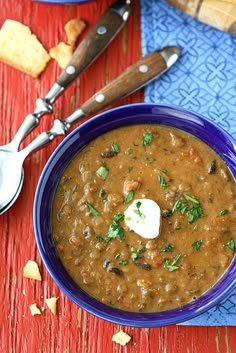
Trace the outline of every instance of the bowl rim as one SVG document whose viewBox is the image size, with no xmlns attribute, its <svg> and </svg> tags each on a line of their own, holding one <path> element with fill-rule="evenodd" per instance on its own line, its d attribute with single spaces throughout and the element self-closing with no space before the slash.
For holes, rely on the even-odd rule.
<svg viewBox="0 0 236 353">
<path fill-rule="evenodd" d="M 42 196 L 48 181 L 48 177 L 61 156 L 60 153 L 75 140 L 79 137 L 81 131 L 88 129 L 95 124 L 104 120 L 110 115 L 121 114 L 127 111 L 144 110 L 149 110 L 153 112 L 162 111 L 166 111 L 166 114 L 177 114 L 176 120 L 182 119 L 186 123 L 186 115 L 191 120 L 188 120 L 189 124 L 193 118 L 193 125 L 197 122 L 204 124 L 209 128 L 214 129 L 219 132 L 221 137 L 227 141 L 232 149 L 234 158 L 236 154 L 236 145 L 233 137 L 216 124 L 199 114 L 183 108 L 168 105 L 151 103 L 134 103 L 113 108 L 100 113 L 84 122 L 63 139 L 52 154 L 46 164 L 41 174 L 36 190 L 33 211 L 33 219 L 34 231 L 37 247 L 44 264 L 47 270 L 59 288 L 74 302 L 83 309 L 92 314 L 100 318 L 111 322 L 128 326 L 141 327 L 154 327 L 163 326 L 180 323 L 193 318 L 208 310 L 219 303 L 235 287 L 236 279 L 236 275 L 233 281 L 233 274 L 236 270 L 236 260 L 235 256 L 222 278 L 206 293 L 200 296 L 197 300 L 177 309 L 153 313 L 136 313 L 125 311 L 108 306 L 91 297 L 75 284 L 80 295 L 79 298 L 73 286 L 69 286 L 64 284 L 55 268 L 52 265 L 46 251 L 45 244 L 48 245 L 43 237 L 41 228 Z M 49 245 L 53 247 L 52 239 L 48 239 Z M 233 174 L 236 179 L 236 165 Z M 220 288 L 220 284 L 224 285 L 224 289 Z M 231 162 L 236 164 L 233 158 Z M 66 280 L 69 275 L 66 272 Z M 56 179 L 59 180 L 59 175 Z M 137 115 L 137 113 L 132 114 Z"/>
</svg>

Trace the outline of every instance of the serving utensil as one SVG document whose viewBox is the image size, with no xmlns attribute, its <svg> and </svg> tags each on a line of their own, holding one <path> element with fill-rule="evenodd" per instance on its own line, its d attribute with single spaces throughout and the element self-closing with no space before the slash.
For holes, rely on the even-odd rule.
<svg viewBox="0 0 236 353">
<path fill-rule="evenodd" d="M 67 88 L 103 51 L 125 25 L 130 14 L 131 10 L 130 0 L 119 0 L 114 3 L 105 11 L 78 46 L 67 65 L 44 98 L 38 98 L 36 101 L 36 106 L 34 112 L 26 116 L 26 117 L 11 142 L 4 146 L 0 146 L 0 152 L 9 151 L 14 152 L 18 151 L 21 142 L 39 123 L 40 118 L 45 114 L 53 112 L 53 104 L 57 99 Z"/>
<path fill-rule="evenodd" d="M 19 194 L 23 184 L 23 171 L 22 167 L 25 159 L 29 154 L 45 145 L 51 141 L 57 136 L 64 135 L 70 129 L 71 125 L 83 118 L 98 112 L 116 101 L 132 93 L 148 83 L 162 74 L 166 71 L 175 63 L 179 56 L 179 49 L 176 47 L 167 47 L 157 51 L 153 52 L 126 69 L 125 71 L 104 87 L 89 99 L 79 108 L 69 116 L 63 120 L 55 119 L 52 128 L 48 131 L 42 133 L 26 147 L 19 152 L 5 151 L 0 153 L 0 214 L 4 213 L 15 201 Z"/>
</svg>

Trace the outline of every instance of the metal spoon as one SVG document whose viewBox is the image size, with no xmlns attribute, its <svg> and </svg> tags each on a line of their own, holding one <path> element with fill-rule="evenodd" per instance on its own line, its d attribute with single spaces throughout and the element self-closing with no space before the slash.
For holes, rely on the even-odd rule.
<svg viewBox="0 0 236 353">
<path fill-rule="evenodd" d="M 175 63 L 179 56 L 179 49 L 175 47 L 167 47 L 157 51 L 153 52 L 126 69 L 123 73 L 116 78 L 89 99 L 83 105 L 64 120 L 55 119 L 52 127 L 49 131 L 41 133 L 38 137 L 22 150 L 18 152 L 0 152 L 0 214 L 4 213 L 16 200 L 23 184 L 23 171 L 22 167 L 25 159 L 28 155 L 51 141 L 57 136 L 66 134 L 72 124 L 76 122 L 82 118 L 93 114 L 108 106 L 114 102 L 128 95 L 137 90 L 165 72 Z"/>
<path fill-rule="evenodd" d="M 108 45 L 120 31 L 126 23 L 131 11 L 130 0 L 119 0 L 114 3 L 105 11 L 78 46 L 67 65 L 44 98 L 38 98 L 36 101 L 36 106 L 34 112 L 26 117 L 11 142 L 4 146 L 0 146 L 0 152 L 6 151 L 17 152 L 22 141 L 30 132 L 34 128 L 38 125 L 41 117 L 47 113 L 53 113 L 53 104 L 56 100 L 79 75 L 101 54 Z"/>
</svg>

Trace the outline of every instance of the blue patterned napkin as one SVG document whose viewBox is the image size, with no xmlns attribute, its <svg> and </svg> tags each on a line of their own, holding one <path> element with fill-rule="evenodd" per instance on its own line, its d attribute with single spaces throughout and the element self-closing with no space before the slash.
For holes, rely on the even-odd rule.
<svg viewBox="0 0 236 353">
<path fill-rule="evenodd" d="M 141 0 L 142 51 L 144 55 L 158 48 L 169 45 L 177 45 L 181 50 L 181 56 L 177 63 L 163 77 L 148 85 L 145 89 L 145 101 L 153 103 L 172 104 L 186 108 L 205 116 L 227 131 L 236 138 L 236 38 L 199 22 L 169 6 L 164 0 Z M 184 323 L 186 325 L 236 325 L 236 288 L 225 301 L 198 317 Z"/>
</svg>

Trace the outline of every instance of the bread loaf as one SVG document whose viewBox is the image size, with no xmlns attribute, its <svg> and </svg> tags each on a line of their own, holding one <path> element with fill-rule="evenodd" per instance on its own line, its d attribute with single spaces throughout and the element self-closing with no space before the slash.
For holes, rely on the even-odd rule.
<svg viewBox="0 0 236 353">
<path fill-rule="evenodd" d="M 236 0 L 167 0 L 168 3 L 183 12 L 199 20 L 220 30 L 236 35 Z"/>
</svg>

